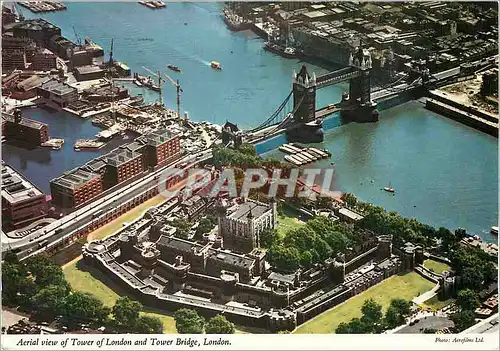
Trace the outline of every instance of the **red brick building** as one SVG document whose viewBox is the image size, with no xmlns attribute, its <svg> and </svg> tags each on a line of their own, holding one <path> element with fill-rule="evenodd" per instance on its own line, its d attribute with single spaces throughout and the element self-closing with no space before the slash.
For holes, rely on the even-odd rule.
<svg viewBox="0 0 500 351">
<path fill-rule="evenodd" d="M 3 228 L 18 228 L 23 227 L 37 220 L 45 217 L 47 213 L 47 206 L 44 194 L 35 186 L 18 173 L 12 167 L 5 165 L 1 165 L 2 179 L 2 188 L 1 192 L 2 200 L 2 224 Z"/>
<path fill-rule="evenodd" d="M 4 134 L 3 134 L 7 140 L 13 140 L 25 142 L 32 145 L 39 145 L 48 140 L 48 127 L 46 124 L 33 120 L 25 118 L 22 118 L 20 110 L 16 110 L 14 114 L 2 113 L 2 120 L 6 122 L 2 127 Z"/>
<path fill-rule="evenodd" d="M 178 135 L 174 134 L 167 130 L 163 130 L 161 131 L 157 131 L 145 136 L 146 140 L 147 165 L 151 167 L 162 166 L 176 159 L 181 156 L 180 140 Z"/>
<path fill-rule="evenodd" d="M 61 176 L 50 181 L 51 194 L 52 198 L 52 202 L 59 210 L 72 210 L 81 206 L 101 194 L 103 190 L 102 183 L 102 178 L 100 174 L 91 172 L 80 168 L 66 173 Z"/>
<path fill-rule="evenodd" d="M 104 159 L 106 163 L 106 169 L 103 180 L 103 185 L 104 189 L 108 189 L 112 187 L 136 176 L 144 172 L 144 167 L 141 153 L 125 150 L 127 149 L 119 148 L 105 155 Z"/>
</svg>

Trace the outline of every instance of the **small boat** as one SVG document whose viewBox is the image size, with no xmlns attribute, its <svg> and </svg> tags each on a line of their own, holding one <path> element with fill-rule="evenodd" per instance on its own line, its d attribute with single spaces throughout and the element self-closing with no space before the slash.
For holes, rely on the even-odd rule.
<svg viewBox="0 0 500 351">
<path fill-rule="evenodd" d="M 498 226 L 492 226 L 490 231 L 494 236 L 498 236 L 498 230 L 499 230 Z"/>
<path fill-rule="evenodd" d="M 215 61 L 212 61 L 211 64 L 210 64 L 212 68 L 217 70 L 221 70 L 222 68 L 220 63 Z"/>
<path fill-rule="evenodd" d="M 391 186 L 390 182 L 389 185 L 383 188 L 383 190 L 387 192 L 394 193 L 395 191 L 395 189 Z"/>
<path fill-rule="evenodd" d="M 167 65 L 168 68 L 176 72 L 181 72 L 181 69 L 177 66 L 169 64 L 170 65 Z"/>
</svg>

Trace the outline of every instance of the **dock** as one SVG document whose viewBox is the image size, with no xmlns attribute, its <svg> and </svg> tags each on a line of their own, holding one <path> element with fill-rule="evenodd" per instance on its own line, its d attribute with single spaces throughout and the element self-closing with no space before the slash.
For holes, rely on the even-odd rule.
<svg viewBox="0 0 500 351">
<path fill-rule="evenodd" d="M 62 2 L 50 1 L 25 1 L 21 2 L 17 2 L 20 3 L 18 4 L 30 10 L 31 12 L 36 13 L 53 12 L 66 10 L 67 8 Z"/>
<path fill-rule="evenodd" d="M 49 140 L 41 144 L 42 147 L 46 147 L 51 148 L 54 150 L 60 150 L 62 147 L 64 143 L 64 139 L 60 139 L 52 138 L 54 139 L 49 139 Z"/>
<path fill-rule="evenodd" d="M 152 9 L 158 9 L 165 8 L 166 6 L 166 4 L 164 2 L 160 1 L 139 1 L 138 3 Z"/>
<path fill-rule="evenodd" d="M 291 143 L 289 144 L 284 144 L 277 149 L 287 154 L 284 158 L 286 161 L 298 166 L 318 161 L 318 160 L 327 158 L 331 156 L 330 152 L 326 150 L 322 150 L 312 147 L 304 147 L 300 145 Z"/>
</svg>

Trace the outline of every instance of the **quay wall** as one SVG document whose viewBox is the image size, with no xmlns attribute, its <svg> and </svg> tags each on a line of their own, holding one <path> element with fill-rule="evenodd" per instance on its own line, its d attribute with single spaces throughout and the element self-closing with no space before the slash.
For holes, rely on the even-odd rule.
<svg viewBox="0 0 500 351">
<path fill-rule="evenodd" d="M 498 123 L 494 123 L 481 118 L 439 101 L 432 99 L 427 99 L 426 108 L 432 111 L 440 114 L 462 123 L 468 126 L 476 129 L 491 135 L 498 138 Z"/>
<path fill-rule="evenodd" d="M 472 114 L 478 117 L 497 124 L 499 120 L 498 116 L 493 116 L 490 114 L 484 112 L 477 109 L 472 106 L 465 105 L 448 98 L 434 91 L 429 91 L 429 95 L 432 99 L 436 100 L 465 112 Z"/>
</svg>

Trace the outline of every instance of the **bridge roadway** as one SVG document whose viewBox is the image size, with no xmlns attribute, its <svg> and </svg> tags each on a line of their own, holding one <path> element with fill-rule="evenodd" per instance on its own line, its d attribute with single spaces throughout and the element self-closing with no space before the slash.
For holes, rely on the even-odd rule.
<svg viewBox="0 0 500 351">
<path fill-rule="evenodd" d="M 22 251 L 19 255 L 21 259 L 25 257 L 29 254 L 28 250 L 38 248 L 39 244 L 48 239 L 48 243 L 44 247 L 44 249 L 54 245 L 62 240 L 73 235 L 76 231 L 92 221 L 96 219 L 95 215 L 102 216 L 114 209 L 118 206 L 158 186 L 157 178 L 167 169 L 172 168 L 182 163 L 191 162 L 189 167 L 213 157 L 211 150 L 205 150 L 195 154 L 186 156 L 149 174 L 142 178 L 128 185 L 122 187 L 110 194 L 75 211 L 28 235 L 23 238 L 17 239 L 8 238 L 2 231 L 2 252 L 13 249 L 18 249 Z"/>
</svg>

